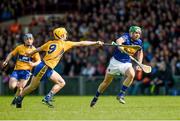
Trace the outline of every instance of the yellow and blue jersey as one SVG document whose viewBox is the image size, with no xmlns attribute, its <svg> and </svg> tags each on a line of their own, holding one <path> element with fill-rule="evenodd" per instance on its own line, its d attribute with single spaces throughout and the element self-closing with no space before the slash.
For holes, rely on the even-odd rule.
<svg viewBox="0 0 180 121">
<path fill-rule="evenodd" d="M 13 56 L 17 56 L 17 58 L 14 70 L 32 70 L 32 66 L 28 63 L 31 61 L 33 62 L 40 61 L 41 59 L 39 53 L 33 54 L 35 55 L 28 57 L 30 56 L 26 56 L 26 52 L 35 50 L 36 48 L 34 46 L 30 47 L 26 46 L 23 44 L 22 44 L 18 46 L 11 52 Z"/>
<path fill-rule="evenodd" d="M 37 53 L 34 55 L 30 57 L 26 56 L 26 52 L 29 51 L 35 50 L 36 48 L 32 46 L 32 47 L 25 46 L 24 44 L 17 46 L 11 53 L 13 56 L 17 56 L 17 58 L 14 70 L 10 76 L 12 79 L 12 77 L 17 79 L 18 80 L 22 79 L 27 80 L 29 79 L 30 75 L 30 71 L 32 70 L 32 66 L 30 66 L 29 62 L 32 61 L 32 62 L 39 61 L 40 61 L 40 57 L 39 53 Z"/>
<path fill-rule="evenodd" d="M 55 40 L 51 40 L 49 41 L 40 47 L 40 50 L 45 52 L 45 56 L 43 57 L 43 61 L 35 67 L 33 75 L 39 80 L 48 80 L 46 79 L 50 78 L 51 74 L 52 74 L 53 70 L 59 62 L 63 54 L 71 48 L 73 47 L 75 42 L 69 41 Z"/>
<path fill-rule="evenodd" d="M 45 55 L 43 58 L 43 60 L 47 66 L 48 66 L 53 69 L 57 65 L 63 54 L 65 52 L 71 48 L 73 47 L 74 43 L 75 42 L 69 41 L 55 40 L 51 40 L 49 41 L 40 47 L 43 52 L 44 50 L 46 54 Z"/>
</svg>

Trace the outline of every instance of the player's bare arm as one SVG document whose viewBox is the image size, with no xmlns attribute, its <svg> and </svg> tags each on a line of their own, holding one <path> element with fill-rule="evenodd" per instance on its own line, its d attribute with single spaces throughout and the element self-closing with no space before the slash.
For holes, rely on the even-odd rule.
<svg viewBox="0 0 180 121">
<path fill-rule="evenodd" d="M 9 60 L 13 57 L 13 54 L 11 53 L 9 53 L 2 65 L 4 67 L 8 64 Z"/>
<path fill-rule="evenodd" d="M 41 61 L 42 60 L 39 60 L 35 62 L 29 62 L 29 64 L 33 67 L 37 66 Z"/>
<path fill-rule="evenodd" d="M 122 45 L 122 44 L 125 40 L 121 37 L 117 39 L 116 42 L 118 45 Z"/>
<path fill-rule="evenodd" d="M 86 46 L 97 45 L 101 45 L 101 47 L 104 43 L 105 42 L 97 41 L 96 42 L 90 41 L 79 41 L 81 42 L 76 42 L 75 41 L 74 46 Z"/>
<path fill-rule="evenodd" d="M 29 51 L 27 52 L 26 53 L 27 56 L 31 56 L 35 54 L 36 53 L 41 51 L 41 48 L 40 47 L 38 48 L 37 49 L 30 52 Z M 33 67 L 37 66 L 41 61 L 40 59 L 35 62 L 29 62 L 29 64 Z"/>
<path fill-rule="evenodd" d="M 125 40 L 121 37 L 117 39 L 116 42 L 118 45 L 122 45 L 122 42 L 123 44 Z M 124 49 L 123 47 L 119 47 L 120 51 L 122 49 Z M 120 48 L 121 48 L 121 49 L 120 49 Z"/>
<path fill-rule="evenodd" d="M 40 47 L 38 48 L 37 49 L 30 52 L 29 51 L 27 52 L 26 53 L 27 56 L 31 56 L 38 52 L 42 51 Z"/>
</svg>

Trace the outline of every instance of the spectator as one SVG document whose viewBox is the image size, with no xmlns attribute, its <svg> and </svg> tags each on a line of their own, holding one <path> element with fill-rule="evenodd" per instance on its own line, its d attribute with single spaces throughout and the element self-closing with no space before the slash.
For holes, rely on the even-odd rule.
<svg viewBox="0 0 180 121">
<path fill-rule="evenodd" d="M 82 75 L 90 77 L 94 75 L 96 70 L 96 69 L 91 63 L 87 63 L 87 66 L 82 69 Z"/>
<path fill-rule="evenodd" d="M 21 25 L 18 21 L 18 19 L 15 19 L 14 23 L 10 25 L 9 29 L 11 33 L 20 33 L 21 29 Z"/>
<path fill-rule="evenodd" d="M 165 94 L 168 94 L 168 89 L 172 87 L 174 82 L 173 81 L 172 73 L 171 68 L 169 65 L 164 62 L 162 62 L 158 64 L 159 69 L 157 73 L 154 75 L 154 78 L 151 82 L 152 87 L 151 88 L 151 93 L 153 93 L 157 95 L 158 93 L 159 95 L 159 91 L 161 87 L 165 87 Z"/>
</svg>

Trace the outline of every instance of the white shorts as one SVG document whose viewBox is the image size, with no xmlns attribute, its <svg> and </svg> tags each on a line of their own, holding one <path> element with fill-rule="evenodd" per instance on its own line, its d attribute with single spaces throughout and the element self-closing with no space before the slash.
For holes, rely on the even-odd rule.
<svg viewBox="0 0 180 121">
<path fill-rule="evenodd" d="M 113 57 L 112 57 L 110 61 L 109 66 L 107 68 L 106 73 L 113 75 L 125 75 L 125 71 L 126 72 L 128 68 L 132 67 L 132 64 L 130 63 L 123 63 L 117 60 Z"/>
</svg>

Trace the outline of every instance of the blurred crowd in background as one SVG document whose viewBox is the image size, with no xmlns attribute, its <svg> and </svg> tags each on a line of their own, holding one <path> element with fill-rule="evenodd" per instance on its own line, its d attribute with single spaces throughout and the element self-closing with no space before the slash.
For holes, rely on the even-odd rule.
<svg viewBox="0 0 180 121">
<path fill-rule="evenodd" d="M 141 0 L 81 0 L 59 0 L 61 1 L 55 0 L 4 0 L 0 4 L 0 21 L 2 22 L 11 19 L 15 19 L 15 22 L 5 29 L 0 29 L 0 64 L 4 60 L 8 53 L 17 45 L 22 42 L 22 34 L 23 36 L 22 25 L 18 21 L 18 17 L 27 15 L 59 13 L 64 15 L 60 17 L 51 16 L 47 19 L 42 17 L 38 18 L 33 17 L 31 22 L 27 25 L 29 32 L 33 33 L 35 39 L 34 44 L 37 47 L 52 38 L 52 31 L 54 27 L 64 26 L 68 32 L 68 40 L 76 41 L 87 40 L 95 41 L 100 40 L 109 43 L 117 39 L 117 36 L 127 32 L 131 25 L 137 25 L 142 27 L 142 35 L 144 54 L 144 59 L 143 63 L 153 66 L 152 73 L 148 74 L 145 74 L 141 72 L 137 72 L 134 85 L 135 89 L 140 85 L 143 93 L 146 87 L 151 87 L 151 92 L 158 94 L 159 87 L 164 86 L 168 89 L 174 85 L 173 75 L 180 75 L 180 4 L 180 0 L 147 0 L 149 1 Z M 63 75 L 72 76 L 76 76 L 80 75 L 87 76 L 101 76 L 105 74 L 105 71 L 113 52 L 114 47 L 83 47 L 73 49 L 65 54 L 61 62 L 57 67 L 57 71 Z M 2 73 L 4 82 L 8 81 L 8 75 L 12 72 L 14 65 L 14 60 L 11 60 L 4 74 Z"/>
</svg>

